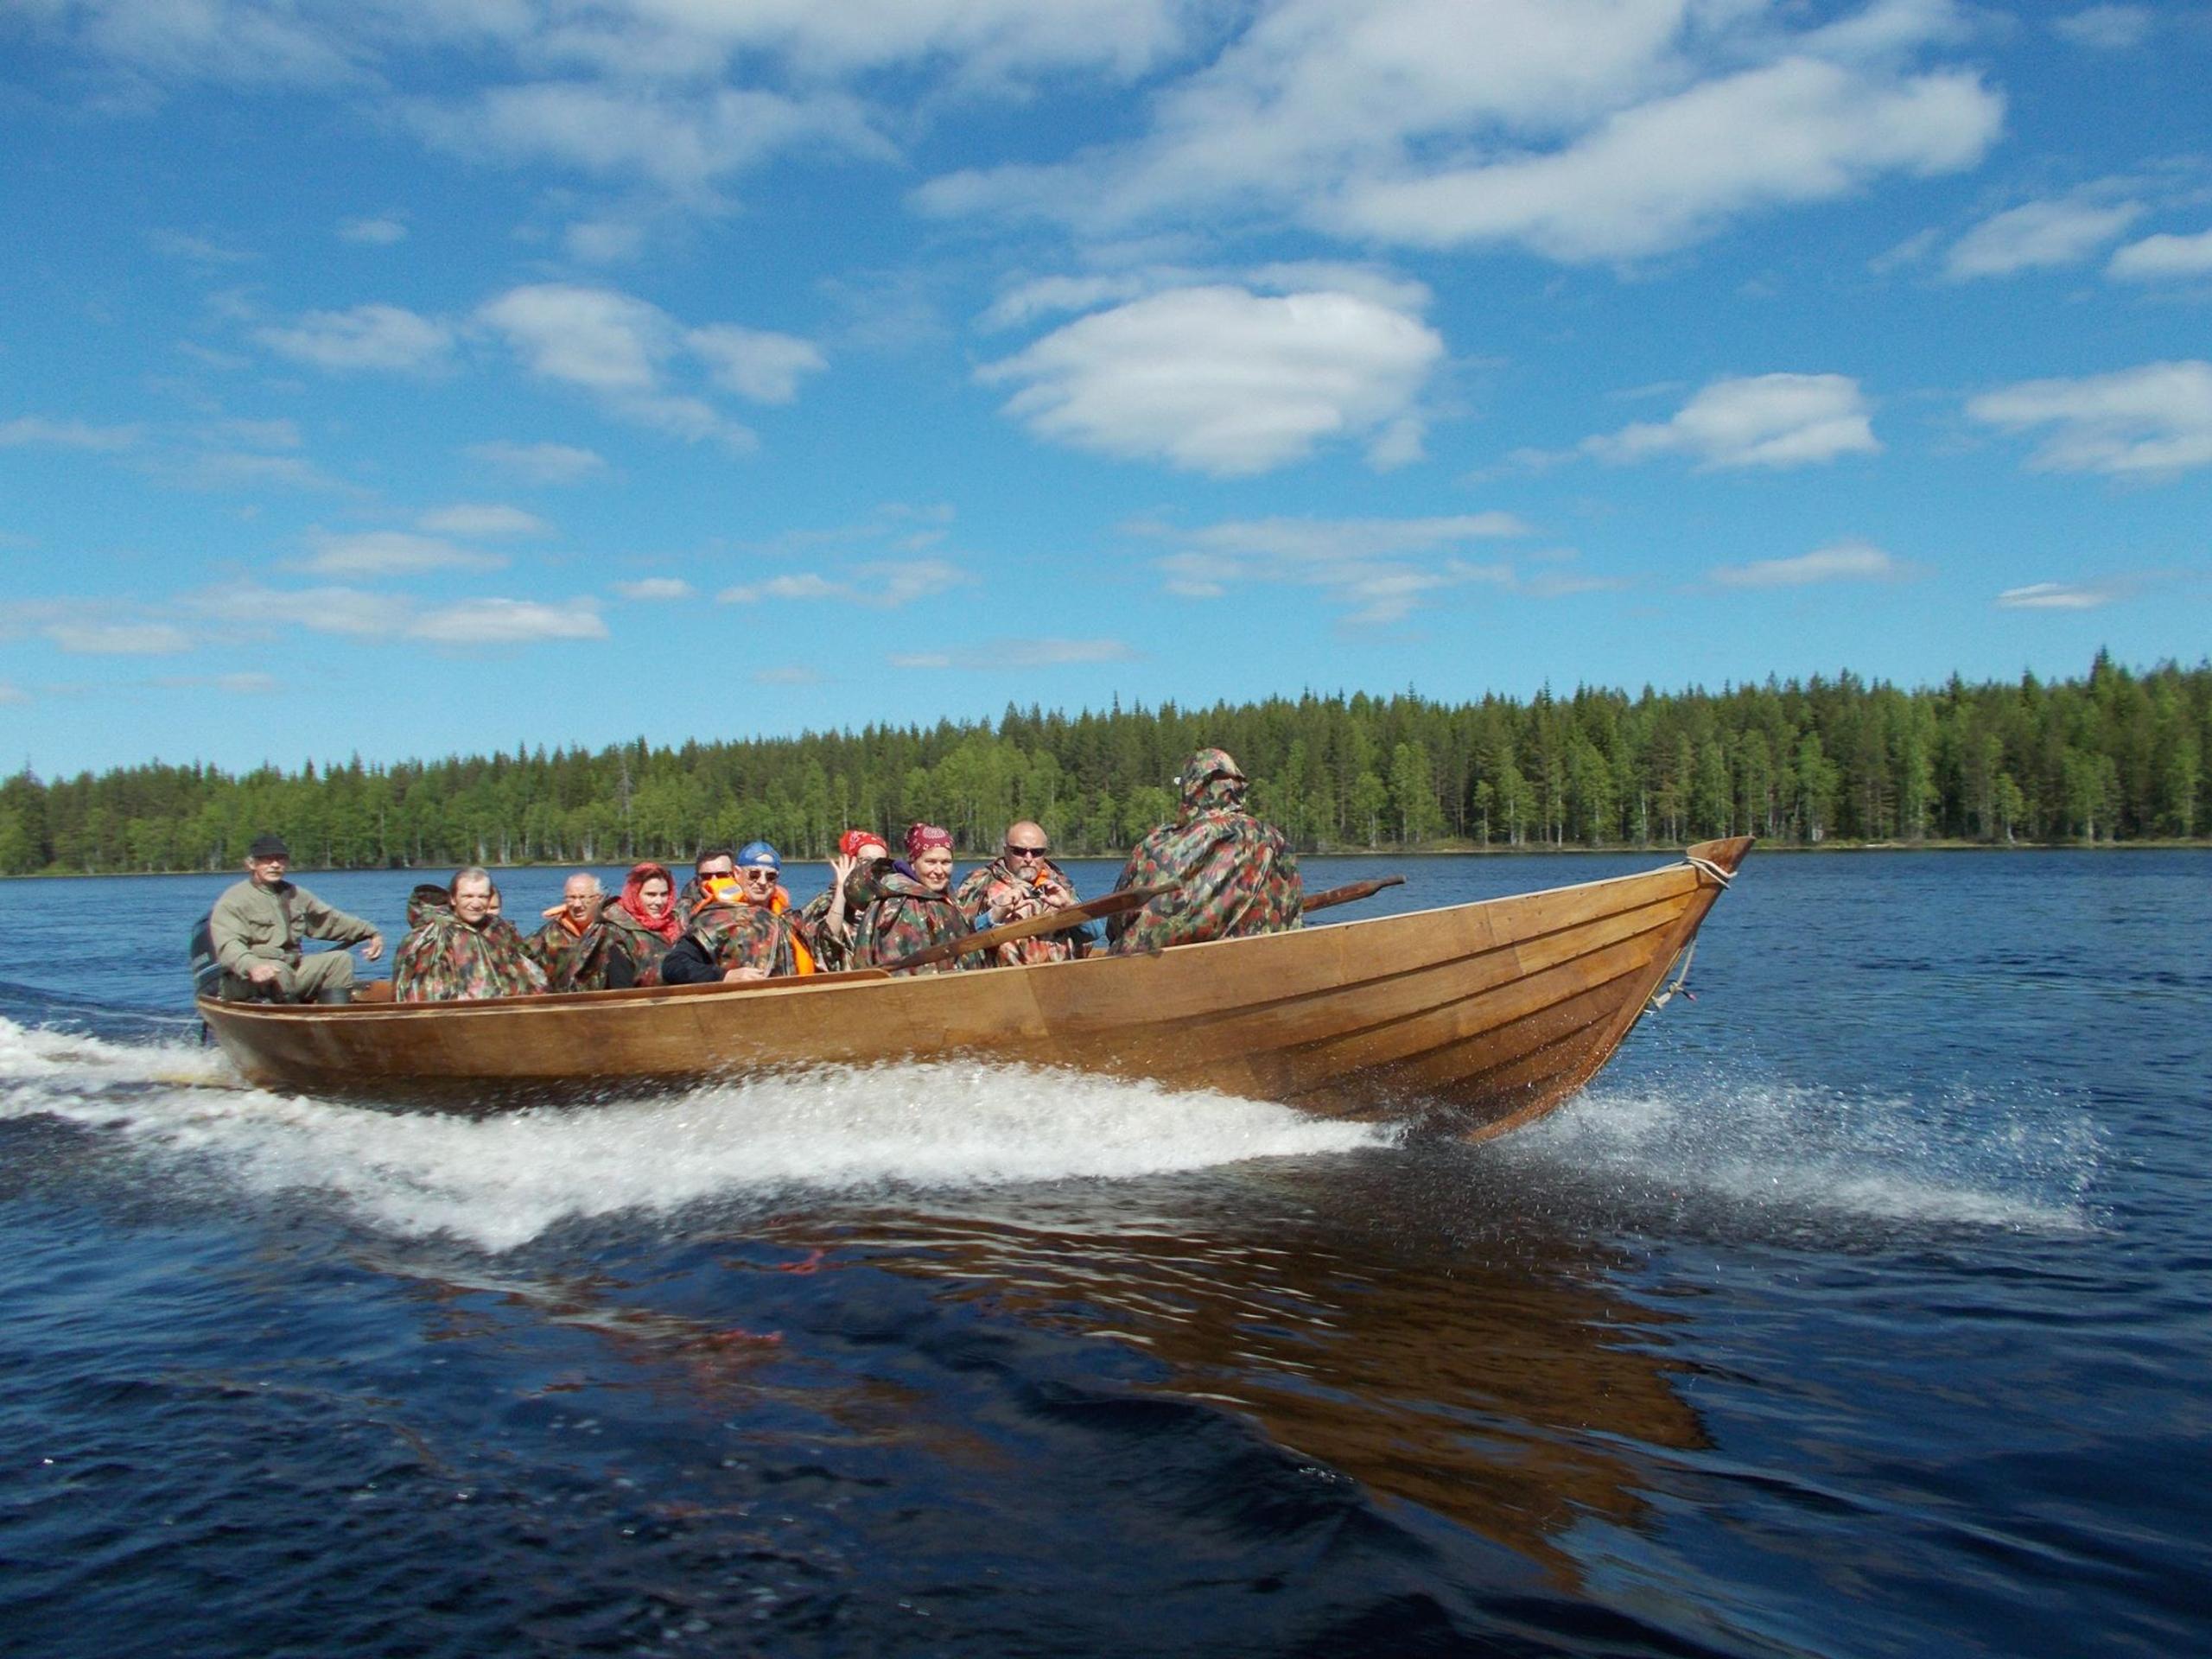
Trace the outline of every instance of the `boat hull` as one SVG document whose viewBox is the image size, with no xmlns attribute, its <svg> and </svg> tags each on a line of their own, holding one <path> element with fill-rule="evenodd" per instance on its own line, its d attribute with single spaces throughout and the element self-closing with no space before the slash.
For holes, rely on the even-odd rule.
<svg viewBox="0 0 2212 1659">
<path fill-rule="evenodd" d="M 271 1088 L 465 1110 L 635 1092 L 813 1065 L 857 1065 L 957 1057 L 1074 1069 L 1285 1103 L 1320 1115 L 1356 1118 L 1434 1116 L 1470 1139 L 1497 1134 L 1548 1111 L 1586 1082 L 1617 1049 L 1751 843 L 1738 837 L 1694 846 L 1684 861 L 1649 872 L 1505 899 L 1130 957 L 914 977 L 840 976 L 431 1004 L 366 1003 L 327 1007 L 200 1001 L 211 1032 L 248 1080 Z"/>
</svg>

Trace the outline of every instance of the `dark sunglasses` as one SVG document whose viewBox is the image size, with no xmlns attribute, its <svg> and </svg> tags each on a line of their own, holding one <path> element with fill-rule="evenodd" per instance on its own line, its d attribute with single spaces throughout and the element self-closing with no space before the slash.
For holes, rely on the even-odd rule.
<svg viewBox="0 0 2212 1659">
<path fill-rule="evenodd" d="M 1044 847 L 1024 847 L 1008 843 L 1003 849 L 1008 857 L 1045 858 L 1049 855 L 1049 849 Z"/>
</svg>

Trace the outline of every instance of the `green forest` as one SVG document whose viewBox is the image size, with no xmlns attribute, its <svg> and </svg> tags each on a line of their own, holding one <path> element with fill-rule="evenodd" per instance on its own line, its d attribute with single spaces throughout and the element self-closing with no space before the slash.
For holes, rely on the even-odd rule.
<svg viewBox="0 0 2212 1659">
<path fill-rule="evenodd" d="M 25 771 L 0 785 L 0 871 L 10 874 L 227 870 L 263 830 L 282 833 L 306 868 L 375 868 L 690 858 L 699 847 L 766 837 L 791 856 L 823 856 L 848 824 L 895 831 L 917 817 L 947 825 L 967 853 L 993 849 L 1008 821 L 1036 818 L 1065 854 L 1116 854 L 1173 811 L 1173 776 L 1194 747 L 1226 747 L 1252 779 L 1251 804 L 1306 851 L 1676 846 L 1706 836 L 1748 832 L 1783 844 L 2094 842 L 2202 838 L 2212 816 L 2203 758 L 2212 741 L 2212 664 L 2130 671 L 2101 654 L 2083 678 L 1901 688 L 1852 676 L 1666 693 L 1593 689 L 1450 705 L 1416 696 L 1314 695 L 1195 709 L 1166 704 L 1070 715 L 1013 708 L 994 721 L 649 747 L 643 740 L 597 751 L 519 743 L 513 752 L 378 766 L 349 760 L 234 774 L 207 766 L 151 764 L 45 781 Z"/>
</svg>

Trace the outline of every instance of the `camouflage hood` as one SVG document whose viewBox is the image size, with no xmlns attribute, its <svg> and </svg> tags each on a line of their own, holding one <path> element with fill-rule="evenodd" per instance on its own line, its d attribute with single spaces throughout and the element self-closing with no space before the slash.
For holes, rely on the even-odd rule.
<svg viewBox="0 0 2212 1659">
<path fill-rule="evenodd" d="M 443 887 L 433 884 L 422 884 L 416 887 L 410 894 L 406 913 L 407 925 L 410 930 L 420 927 L 435 918 L 452 919 L 449 892 Z"/>
<path fill-rule="evenodd" d="M 1219 748 L 1200 749 L 1189 759 L 1179 776 L 1179 822 L 1186 823 L 1206 811 L 1242 809 L 1247 787 L 1245 777 L 1232 757 Z"/>
</svg>

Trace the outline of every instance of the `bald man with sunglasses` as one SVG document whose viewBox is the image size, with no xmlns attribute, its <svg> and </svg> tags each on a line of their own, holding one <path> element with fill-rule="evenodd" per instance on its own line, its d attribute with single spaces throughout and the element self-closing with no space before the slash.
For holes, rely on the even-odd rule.
<svg viewBox="0 0 2212 1659">
<path fill-rule="evenodd" d="M 1049 836 L 1039 824 L 1023 820 L 1008 826 L 997 857 L 964 879 L 954 894 L 956 902 L 976 931 L 1080 904 L 1071 880 L 1050 858 Z M 998 947 L 993 961 L 998 965 L 1021 965 L 1073 960 L 1088 954 L 1091 941 L 1088 930 L 1079 925 L 1069 931 L 1041 935 Z"/>
</svg>

